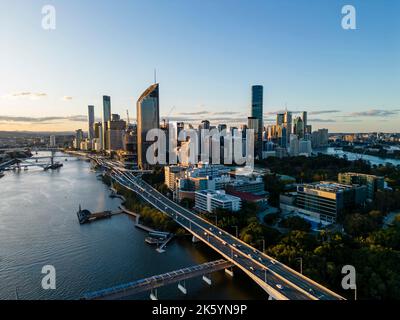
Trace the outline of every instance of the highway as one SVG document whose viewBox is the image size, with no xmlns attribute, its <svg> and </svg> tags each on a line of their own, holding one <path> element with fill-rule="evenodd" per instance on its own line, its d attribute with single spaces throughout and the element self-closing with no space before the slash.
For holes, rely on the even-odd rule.
<svg viewBox="0 0 400 320">
<path fill-rule="evenodd" d="M 247 244 L 202 218 L 198 215 L 182 207 L 160 193 L 144 181 L 139 177 L 110 161 L 102 159 L 96 159 L 100 164 L 111 170 L 112 176 L 117 182 L 141 196 L 144 200 L 171 217 L 175 221 L 191 233 L 197 238 L 204 242 L 245 272 L 271 296 L 275 299 L 286 300 L 344 300 L 344 298 L 299 273 Z"/>
</svg>

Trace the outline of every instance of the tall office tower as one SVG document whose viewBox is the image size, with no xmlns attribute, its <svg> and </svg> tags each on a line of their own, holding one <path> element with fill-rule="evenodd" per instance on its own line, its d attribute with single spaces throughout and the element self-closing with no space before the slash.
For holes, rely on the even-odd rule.
<svg viewBox="0 0 400 320">
<path fill-rule="evenodd" d="M 95 138 L 94 127 L 94 123 L 95 119 L 94 114 L 94 107 L 93 105 L 89 105 L 88 108 L 88 139 L 91 140 Z"/>
<path fill-rule="evenodd" d="M 262 158 L 262 145 L 263 123 L 263 86 L 259 85 L 256 85 L 252 86 L 252 99 L 251 116 L 252 118 L 256 118 L 258 120 L 258 124 L 257 139 L 255 142 L 255 155 L 257 155 L 261 160 Z"/>
<path fill-rule="evenodd" d="M 294 121 L 294 134 L 298 135 L 299 138 L 304 138 L 304 125 L 303 121 L 301 117 L 296 117 Z"/>
<path fill-rule="evenodd" d="M 293 156 L 298 156 L 299 152 L 299 140 L 297 135 L 293 134 L 291 134 L 290 137 L 290 155 Z"/>
<path fill-rule="evenodd" d="M 201 121 L 200 129 L 210 129 L 210 122 L 208 120 L 205 120 Z"/>
<path fill-rule="evenodd" d="M 278 126 L 283 124 L 284 123 L 285 115 L 284 113 L 279 113 L 277 114 L 276 125 Z"/>
<path fill-rule="evenodd" d="M 281 129 L 280 146 L 283 148 L 287 148 L 288 134 L 287 129 L 285 125 L 283 125 L 282 124 Z"/>
<path fill-rule="evenodd" d="M 56 137 L 55 135 L 51 135 L 50 137 L 50 141 L 49 146 L 51 147 L 55 147 L 56 145 Z"/>
<path fill-rule="evenodd" d="M 103 96 L 103 118 L 102 131 L 103 135 L 102 136 L 102 143 L 103 149 L 107 149 L 108 144 L 107 139 L 108 123 L 111 119 L 111 101 L 109 96 Z"/>
<path fill-rule="evenodd" d="M 287 141 L 289 144 L 290 135 L 293 133 L 292 128 L 292 113 L 290 111 L 286 111 L 284 115 L 284 123 L 286 127 L 287 133 Z"/>
<path fill-rule="evenodd" d="M 144 91 L 140 97 L 137 102 L 137 128 L 138 150 L 138 166 L 143 169 L 150 167 L 146 159 L 146 155 L 147 149 L 154 143 L 151 141 L 146 141 L 146 135 L 149 130 L 159 128 L 159 84 L 155 83 L 149 87 Z"/>
<path fill-rule="evenodd" d="M 303 129 L 304 133 L 308 133 L 306 131 L 307 124 L 308 126 L 307 119 L 307 111 L 303 111 L 302 114 L 303 125 Z"/>
<path fill-rule="evenodd" d="M 119 117 L 115 117 L 116 120 L 112 120 L 108 122 L 107 139 L 108 144 L 107 149 L 110 151 L 122 150 L 124 146 L 123 141 L 124 143 L 124 138 L 126 127 L 126 123 L 124 120 L 120 120 Z"/>
<path fill-rule="evenodd" d="M 76 149 L 80 149 L 80 146 L 83 139 L 83 133 L 82 129 L 79 129 L 75 131 L 75 137 L 74 146 Z"/>
<path fill-rule="evenodd" d="M 227 129 L 227 125 L 225 124 L 219 124 L 218 127 L 218 131 L 220 131 L 220 132 Z"/>
</svg>

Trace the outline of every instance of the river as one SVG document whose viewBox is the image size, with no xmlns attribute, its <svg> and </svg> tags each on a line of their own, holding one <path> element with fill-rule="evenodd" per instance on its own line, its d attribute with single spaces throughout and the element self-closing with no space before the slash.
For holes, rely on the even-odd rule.
<svg viewBox="0 0 400 320">
<path fill-rule="evenodd" d="M 400 160 L 387 158 L 383 158 L 375 156 L 362 154 L 359 154 L 351 152 L 344 151 L 341 149 L 337 150 L 336 149 L 331 147 L 326 148 L 313 150 L 315 151 L 313 152 L 320 152 L 325 154 L 334 155 L 341 157 L 345 155 L 347 156 L 348 160 L 356 160 L 361 159 L 369 161 L 372 165 L 385 165 L 386 163 L 390 163 L 396 166 L 396 165 L 400 165 Z"/>
<path fill-rule="evenodd" d="M 193 244 L 189 238 L 174 239 L 167 247 L 165 253 L 157 253 L 155 248 L 144 243 L 146 233 L 134 227 L 134 219 L 123 214 L 84 225 L 79 225 L 76 215 L 79 204 L 93 212 L 105 210 L 116 210 L 121 200 L 109 198 L 109 188 L 97 179 L 88 162 L 71 157 L 67 162 L 62 156 L 63 167 L 54 171 L 31 167 L 28 171 L 8 172 L 0 180 L 0 299 L 79 299 L 84 292 L 96 290 L 193 265 L 219 259 L 219 255 L 202 243 Z M 185 295 L 177 289 L 177 284 L 158 289 L 159 299 L 266 299 L 267 295 L 245 275 L 236 269 L 232 279 L 222 271 L 211 275 L 213 283 L 211 288 L 199 278 L 191 279 L 185 283 L 189 293 Z M 56 290 L 44 290 L 41 285 L 42 277 L 41 270 L 44 265 L 53 265 L 56 270 Z M 149 299 L 149 292 L 129 297 L 135 299 Z"/>
</svg>

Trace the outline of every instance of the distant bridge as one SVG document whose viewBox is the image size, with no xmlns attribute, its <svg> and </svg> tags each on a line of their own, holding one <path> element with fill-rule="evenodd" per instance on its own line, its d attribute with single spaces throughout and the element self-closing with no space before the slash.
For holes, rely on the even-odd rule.
<svg viewBox="0 0 400 320">
<path fill-rule="evenodd" d="M 105 289 L 84 294 L 82 299 L 89 300 L 112 300 L 119 299 L 142 292 L 151 291 L 151 299 L 157 299 L 157 292 L 154 290 L 160 287 L 175 283 L 179 283 L 178 288 L 185 294 L 187 293 L 184 281 L 196 277 L 203 276 L 203 280 L 210 285 L 212 280 L 207 277 L 208 274 L 232 267 L 233 265 L 231 262 L 221 259 L 220 260 L 209 262 L 194 266 L 177 270 L 163 274 L 150 277 Z"/>
</svg>

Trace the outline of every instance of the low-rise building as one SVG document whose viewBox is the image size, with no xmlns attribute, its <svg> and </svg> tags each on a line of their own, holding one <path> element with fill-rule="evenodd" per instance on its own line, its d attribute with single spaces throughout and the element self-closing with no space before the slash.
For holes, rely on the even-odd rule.
<svg viewBox="0 0 400 320">
<path fill-rule="evenodd" d="M 295 193 L 285 194 L 280 196 L 280 208 L 286 212 L 298 213 L 311 218 L 311 219 L 327 223 L 335 223 L 339 215 L 343 213 L 345 209 L 353 208 L 364 204 L 367 196 L 366 187 L 359 185 L 347 185 L 331 182 L 322 181 L 317 183 L 309 184 L 302 184 L 297 186 L 297 192 Z"/>
<path fill-rule="evenodd" d="M 225 209 L 234 212 L 241 210 L 241 199 L 238 197 L 226 194 L 225 191 L 221 190 L 213 191 L 215 190 L 202 190 L 195 192 L 195 209 L 202 212 L 208 212 L 212 213 L 217 208 Z"/>
<path fill-rule="evenodd" d="M 338 173 L 338 179 L 339 183 L 346 184 L 356 184 L 365 185 L 367 188 L 367 199 L 374 200 L 376 192 L 384 189 L 384 177 L 373 175 L 363 174 L 359 173 L 348 172 L 344 173 Z"/>
</svg>

